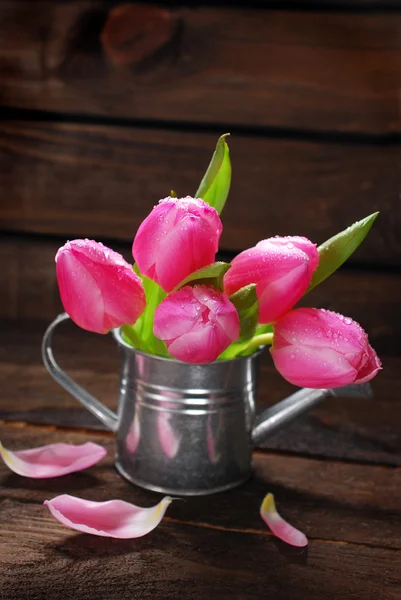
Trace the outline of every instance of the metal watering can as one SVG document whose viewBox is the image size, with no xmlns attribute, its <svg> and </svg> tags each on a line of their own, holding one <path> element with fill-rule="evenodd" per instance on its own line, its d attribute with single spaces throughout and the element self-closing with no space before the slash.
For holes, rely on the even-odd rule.
<svg viewBox="0 0 401 600">
<path fill-rule="evenodd" d="M 330 396 L 346 396 L 371 397 L 370 384 L 353 385 L 334 389 L 302 389 L 267 409 L 255 419 L 255 406 L 261 350 L 249 356 L 206 364 L 189 364 L 140 352 L 124 342 L 118 329 L 112 332 L 122 354 L 118 410 L 117 415 L 91 395 L 60 368 L 54 358 L 51 344 L 53 332 L 57 325 L 69 318 L 65 312 L 56 318 L 44 334 L 42 352 L 44 364 L 54 379 L 116 435 L 115 465 L 119 473 L 127 480 L 142 487 L 167 494 L 180 495 L 201 495 L 227 490 L 240 484 L 251 475 L 251 449 L 279 429 Z"/>
</svg>

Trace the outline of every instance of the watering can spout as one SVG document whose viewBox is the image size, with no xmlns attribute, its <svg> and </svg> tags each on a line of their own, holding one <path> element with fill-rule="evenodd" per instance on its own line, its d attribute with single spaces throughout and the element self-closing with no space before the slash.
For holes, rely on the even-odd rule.
<svg viewBox="0 0 401 600">
<path fill-rule="evenodd" d="M 344 396 L 349 397 L 372 398 L 372 390 L 370 384 L 366 383 L 361 384 L 355 384 L 332 389 L 319 389 L 303 388 L 281 401 L 270 407 L 260 414 L 256 419 L 252 433 L 252 440 L 254 445 L 258 445 L 282 427 L 291 422 L 299 416 L 306 412 L 325 399 L 333 396 L 338 397 Z"/>
</svg>

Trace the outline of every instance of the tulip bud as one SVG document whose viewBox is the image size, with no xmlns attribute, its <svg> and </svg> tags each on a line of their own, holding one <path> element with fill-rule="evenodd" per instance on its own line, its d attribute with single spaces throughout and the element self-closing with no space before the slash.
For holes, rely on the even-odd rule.
<svg viewBox="0 0 401 600">
<path fill-rule="evenodd" d="M 78 239 L 67 243 L 59 249 L 56 255 L 56 270 L 61 299 L 65 310 L 76 324 L 86 330 L 103 334 L 114 328 L 127 324 L 133 325 L 143 311 L 146 303 L 142 282 L 122 256 L 100 243 L 86 239 L 82 240 Z"/>
<path fill-rule="evenodd" d="M 239 319 L 237 311 L 226 295 L 210 286 L 200 285 L 194 287 L 186 286 L 168 296 L 162 302 L 156 309 L 154 321 L 154 334 L 166 343 L 169 353 L 176 359 L 189 363 L 209 363 L 213 361 L 234 341 L 239 338 Z"/>
<path fill-rule="evenodd" d="M 259 305 L 259 322 L 263 324 L 273 322 L 280 318 L 294 306 L 306 291 L 311 281 L 313 272 L 317 267 L 319 259 L 316 245 L 302 237 L 294 236 L 292 237 L 276 237 L 263 240 L 254 247 L 243 252 L 234 258 L 229 269 L 224 278 L 224 290 L 230 296 L 241 288 L 252 283 L 256 284 L 256 289 Z"/>
<path fill-rule="evenodd" d="M 376 353 L 369 343 L 367 335 L 360 325 L 351 319 L 335 312 L 322 309 L 302 308 L 289 312 L 274 325 L 274 335 L 271 353 L 276 368 L 285 379 L 297 386 L 313 388 L 333 388 L 355 383 L 362 383 L 371 380 L 381 368 L 381 363 Z"/>
<path fill-rule="evenodd" d="M 142 274 L 159 284 L 165 291 L 170 292 L 191 273 L 214 262 L 222 229 L 221 221 L 216 210 L 202 200 L 189 197 L 177 199 L 168 197 L 160 201 L 140 226 L 134 240 L 132 250 L 133 256 Z"/>
</svg>

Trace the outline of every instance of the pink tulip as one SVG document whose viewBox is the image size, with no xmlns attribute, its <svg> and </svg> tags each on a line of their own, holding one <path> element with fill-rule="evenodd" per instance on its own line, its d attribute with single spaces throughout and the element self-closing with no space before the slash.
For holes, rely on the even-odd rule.
<svg viewBox="0 0 401 600">
<path fill-rule="evenodd" d="M 199 285 L 194 287 L 186 286 L 168 296 L 163 301 L 156 309 L 154 323 L 154 334 L 159 338 L 165 341 L 169 352 L 173 357 L 184 362 L 193 363 L 208 363 L 214 361 L 230 344 L 239 337 L 239 319 L 237 311 L 226 295 L 210 286 Z"/>
<path fill-rule="evenodd" d="M 274 328 L 273 344 L 271 352 L 276 368 L 285 379 L 297 386 L 313 388 L 332 388 L 354 383 L 362 383 L 371 380 L 381 368 L 381 363 L 376 353 L 370 345 L 367 335 L 360 325 L 351 319 L 324 309 L 301 308 L 290 312 L 277 322 Z"/>
<path fill-rule="evenodd" d="M 319 258 L 316 246 L 306 238 L 295 236 L 293 237 L 276 237 L 263 240 L 254 247 L 243 252 L 233 259 L 231 266 L 224 278 L 224 290 L 230 296 L 241 288 L 252 283 L 256 284 L 256 288 L 259 304 L 259 322 L 264 324 L 274 322 L 286 313 L 295 305 L 305 292 L 310 284 L 313 272 L 317 267 Z"/>
<path fill-rule="evenodd" d="M 142 274 L 157 282 L 165 291 L 170 292 L 191 273 L 214 262 L 222 229 L 222 224 L 217 211 L 202 200 L 189 197 L 177 199 L 168 197 L 160 201 L 140 226 L 133 243 L 133 256 Z"/>
<path fill-rule="evenodd" d="M 126 324 L 133 325 L 145 308 L 145 295 L 141 279 L 134 272 L 131 266 L 124 260 L 122 256 L 100 243 L 86 239 L 82 241 L 78 239 L 67 243 L 59 249 L 56 255 L 56 267 L 58 283 L 62 302 L 65 310 L 76 324 L 84 329 L 98 333 L 106 333 L 112 329 Z"/>
</svg>

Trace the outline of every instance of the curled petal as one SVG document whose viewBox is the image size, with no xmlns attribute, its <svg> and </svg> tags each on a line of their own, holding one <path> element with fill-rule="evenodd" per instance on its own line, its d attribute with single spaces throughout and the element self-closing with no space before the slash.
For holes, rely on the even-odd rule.
<svg viewBox="0 0 401 600">
<path fill-rule="evenodd" d="M 374 349 L 370 345 L 368 348 L 368 357 L 364 365 L 360 368 L 357 379 L 354 383 L 364 383 L 370 381 L 378 372 L 382 367 L 381 362 Z"/>
<path fill-rule="evenodd" d="M 283 541 L 291 545 L 299 547 L 303 547 L 307 545 L 308 541 L 306 536 L 283 519 L 279 514 L 276 509 L 273 493 L 268 493 L 263 500 L 260 511 L 261 516 L 274 535 Z"/>
<path fill-rule="evenodd" d="M 106 449 L 99 445 L 91 442 L 86 443 L 78 446 L 62 443 L 57 443 L 35 448 L 14 452 L 7 449 L 0 443 L 0 453 L 5 464 L 13 471 L 21 476 L 39 479 L 57 477 L 87 468 L 93 465 L 102 459 L 107 453 Z"/>
<path fill-rule="evenodd" d="M 90 501 L 64 494 L 44 503 L 49 509 L 52 515 L 62 524 L 74 530 L 99 536 L 126 539 L 141 537 L 153 530 L 161 521 L 172 499 L 166 495 L 155 507 L 143 508 L 121 500 L 114 500 L 103 502 Z"/>
</svg>

